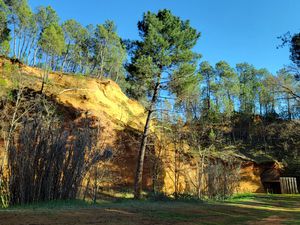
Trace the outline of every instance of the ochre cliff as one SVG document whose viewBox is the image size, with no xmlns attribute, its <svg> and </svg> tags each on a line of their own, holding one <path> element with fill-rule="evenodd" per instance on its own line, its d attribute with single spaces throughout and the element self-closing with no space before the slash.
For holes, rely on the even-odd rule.
<svg viewBox="0 0 300 225">
<path fill-rule="evenodd" d="M 46 95 L 53 98 L 59 103 L 70 109 L 75 116 L 74 121 L 84 117 L 92 118 L 101 129 L 101 135 L 98 140 L 103 143 L 102 147 L 112 149 L 113 152 L 119 156 L 114 161 L 109 163 L 110 169 L 114 172 L 115 178 L 105 183 L 111 186 L 119 186 L 132 187 L 136 165 L 140 137 L 146 118 L 146 113 L 145 109 L 139 102 L 129 99 L 115 82 L 105 79 L 99 80 L 99 79 L 56 73 L 50 73 L 44 91 Z M 144 179 L 144 186 L 151 189 L 153 185 L 153 176 L 157 163 L 161 164 L 161 173 L 159 178 L 160 186 L 160 190 L 170 194 L 174 192 L 174 168 L 172 168 L 174 156 L 175 152 L 171 149 L 158 153 L 154 146 L 146 155 Z M 240 192 L 258 192 L 263 191 L 262 185 L 260 181 L 260 175 L 259 166 L 251 162 L 244 162 L 241 171 L 242 179 L 240 183 Z M 40 90 L 43 71 L 39 69 L 26 66 L 27 65 L 20 65 L 21 72 L 28 87 L 37 91 Z M 192 164 L 183 165 L 185 173 L 190 178 L 196 177 L 196 171 Z M 188 190 L 187 176 L 179 176 L 179 191 L 182 192 Z M 1 78 L 6 79 L 4 70 L 5 64 L 10 64 L 10 60 L 2 59 L 0 62 L 0 69 L 2 68 Z M 153 146 L 161 145 L 163 143 L 159 143 Z M 159 137 L 156 141 L 160 142 Z"/>
</svg>

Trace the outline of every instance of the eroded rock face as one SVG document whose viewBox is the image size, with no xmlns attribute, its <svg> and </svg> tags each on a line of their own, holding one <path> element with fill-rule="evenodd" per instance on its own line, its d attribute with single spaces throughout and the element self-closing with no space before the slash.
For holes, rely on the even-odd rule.
<svg viewBox="0 0 300 225">
<path fill-rule="evenodd" d="M 238 191 L 242 193 L 263 193 L 264 191 L 263 185 L 261 181 L 261 174 L 262 170 L 261 166 L 254 162 L 245 162 L 242 164 L 241 171 L 241 180 L 239 185 L 239 189 Z"/>
<path fill-rule="evenodd" d="M 146 112 L 144 107 L 139 103 L 130 99 L 123 93 L 118 85 L 112 81 L 108 80 L 101 81 L 93 78 L 81 78 L 70 75 L 63 75 L 56 73 L 51 73 L 49 76 L 49 83 L 45 88 L 45 94 L 57 102 L 57 105 L 63 107 L 65 116 L 69 120 L 79 125 L 82 118 L 90 118 L 90 129 L 100 128 L 101 132 L 99 138 L 99 148 L 104 149 L 110 148 L 112 159 L 100 164 L 100 170 L 109 170 L 112 176 L 102 181 L 101 185 L 109 187 L 133 187 L 138 152 L 140 144 L 140 138 L 146 118 Z M 146 155 L 143 184 L 145 188 L 151 189 L 155 188 L 168 194 L 173 194 L 175 190 L 174 185 L 175 172 L 174 169 L 174 152 L 171 147 L 167 147 L 162 153 L 157 146 L 158 146 L 153 139 L 153 146 L 149 148 Z M 241 179 L 238 190 L 240 192 L 262 192 L 263 188 L 260 177 L 261 171 L 260 166 L 250 161 L 248 162 L 243 162 L 241 169 Z M 185 163 L 181 165 L 181 173 L 178 177 L 178 192 L 184 193 L 192 190 L 195 191 L 195 180 L 197 176 L 197 170 L 195 167 L 195 163 L 192 159 L 189 163 Z M 41 85 L 40 80 L 42 72 L 36 68 L 32 68 L 24 65 L 21 67 L 24 75 L 33 78 L 27 84 L 29 88 L 38 91 Z M 89 178 L 87 177 L 84 184 L 88 183 Z M 158 138 L 156 141 L 161 142 Z M 91 177 L 94 173 L 89 174 Z"/>
</svg>

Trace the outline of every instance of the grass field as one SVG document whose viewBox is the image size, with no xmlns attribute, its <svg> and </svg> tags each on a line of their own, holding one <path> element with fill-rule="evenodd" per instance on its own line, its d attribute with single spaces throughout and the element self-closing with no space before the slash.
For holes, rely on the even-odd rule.
<svg viewBox="0 0 300 225">
<path fill-rule="evenodd" d="M 100 202 L 95 205 L 80 201 L 54 202 L 43 203 L 19 207 L 15 207 L 4 210 L 0 210 L 0 225 L 74 225 L 101 224 L 114 225 L 118 224 L 123 225 L 180 225 L 193 225 L 208 224 L 213 225 L 250 224 L 248 225 L 256 224 L 261 225 L 300 224 L 300 195 L 246 195 L 223 202 L 172 201 L 143 201 L 123 200 L 114 202 L 106 201 Z"/>
</svg>

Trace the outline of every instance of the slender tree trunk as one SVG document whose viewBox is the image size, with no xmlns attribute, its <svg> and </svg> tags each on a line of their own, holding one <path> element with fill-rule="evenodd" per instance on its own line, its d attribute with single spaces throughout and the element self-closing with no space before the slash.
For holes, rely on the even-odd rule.
<svg viewBox="0 0 300 225">
<path fill-rule="evenodd" d="M 35 63 L 36 65 L 36 60 L 38 49 L 38 47 L 36 47 L 36 49 L 34 51 L 33 62 L 32 66 L 35 67 L 36 66 Z"/>
<path fill-rule="evenodd" d="M 23 55 L 24 48 L 26 43 L 26 35 L 24 32 L 23 40 L 20 52 L 20 57 L 18 58 L 22 59 Z"/>
<path fill-rule="evenodd" d="M 91 179 L 90 176 L 89 176 L 85 189 L 83 196 L 83 201 L 85 201 L 89 190 L 90 180 Z"/>
<path fill-rule="evenodd" d="M 259 105 L 260 114 L 262 117 L 262 104 L 260 102 Z M 266 113 L 266 112 L 265 111 L 265 113 Z"/>
<path fill-rule="evenodd" d="M 235 111 L 234 110 L 233 104 L 234 106 L 233 101 L 232 99 L 229 91 L 227 89 L 227 96 L 229 101 L 230 109 L 229 108 L 231 114 L 233 112 L 231 111 Z"/>
<path fill-rule="evenodd" d="M 179 155 L 177 147 L 177 140 L 174 140 L 174 149 L 175 147 L 174 156 L 174 195 L 175 199 L 178 199 L 178 195 L 179 189 L 178 191 L 179 181 L 179 167 L 178 163 L 179 159 L 178 160 Z M 176 137 L 175 137 L 176 139 L 178 138 Z"/>
<path fill-rule="evenodd" d="M 145 153 L 147 144 L 147 140 L 150 128 L 150 124 L 152 116 L 157 100 L 159 92 L 161 75 L 160 74 L 154 88 L 154 92 L 152 98 L 148 112 L 143 134 L 140 148 L 138 157 L 138 161 L 137 165 L 136 172 L 134 187 L 134 197 L 135 199 L 139 199 L 141 198 L 142 184 L 142 177 L 143 173 L 144 161 Z"/>
<path fill-rule="evenodd" d="M 32 41 L 31 39 L 28 52 L 27 59 L 27 65 L 29 62 L 29 58 L 31 54 L 32 51 L 35 52 L 34 45 L 35 47 L 34 43 L 35 45 L 34 41 L 35 43 L 35 38 L 37 34 L 34 34 L 33 32 L 32 37 Z M 36 42 L 36 47 L 38 45 Z"/>
<path fill-rule="evenodd" d="M 68 59 L 65 72 L 70 72 L 72 70 L 70 69 L 71 65 L 70 67 L 71 61 L 69 60 Z"/>
<path fill-rule="evenodd" d="M 288 94 L 287 97 L 287 105 L 288 115 L 288 119 L 291 120 L 292 118 L 290 104 L 290 99 Z"/>
<path fill-rule="evenodd" d="M 211 94 L 211 88 L 210 81 L 211 83 L 210 78 L 210 76 L 207 80 L 207 94 L 206 92 L 207 96 L 206 95 L 207 99 L 207 111 L 208 109 L 207 113 L 209 113 L 211 108 L 211 98 L 210 100 Z"/>
<path fill-rule="evenodd" d="M 49 60 L 48 61 L 49 56 L 47 54 L 46 58 L 45 67 L 44 73 L 42 79 L 42 84 L 40 92 L 41 93 L 43 92 L 45 83 L 47 81 L 48 77 L 48 71 L 49 73 L 48 68 L 48 66 L 50 67 L 51 65 L 48 65 L 48 62 Z"/>
<path fill-rule="evenodd" d="M 95 167 L 95 176 L 94 180 L 93 195 L 93 203 L 96 204 L 97 202 L 98 186 L 98 169 L 96 165 Z"/>
<path fill-rule="evenodd" d="M 22 30 L 20 30 L 18 36 L 18 41 L 17 54 L 17 58 L 20 59 L 20 49 L 22 37 Z"/>
<path fill-rule="evenodd" d="M 29 62 L 29 58 L 31 54 L 32 49 L 33 51 L 34 43 L 35 39 L 34 36 L 33 36 L 30 44 L 28 53 L 26 61 L 26 64 L 30 63 Z"/>
<path fill-rule="evenodd" d="M 61 68 L 62 72 L 64 72 L 64 68 L 67 61 L 68 56 L 69 52 L 70 42 L 69 40 L 67 47 L 67 50 L 64 58 L 62 64 L 62 70 Z"/>
<path fill-rule="evenodd" d="M 28 50 L 30 43 L 30 37 L 28 37 L 28 39 L 26 43 L 26 46 L 25 46 L 23 54 L 25 54 L 24 61 L 27 65 L 28 63 L 29 54 Z"/>
<path fill-rule="evenodd" d="M 15 20 L 13 23 L 13 28 L 14 26 L 13 31 L 14 29 L 13 34 L 14 32 L 13 37 L 13 52 L 14 50 L 13 54 L 13 58 L 16 58 L 16 35 L 15 28 L 16 30 Z"/>
<path fill-rule="evenodd" d="M 198 199 L 201 199 L 202 197 L 202 184 L 204 169 L 205 154 L 203 151 L 202 154 L 199 148 L 198 150 L 200 158 L 199 162 L 198 163 L 197 169 L 198 171 L 197 176 L 198 174 L 198 189 L 197 193 Z M 201 164 L 201 168 L 200 170 L 200 165 L 198 164 Z"/>
<path fill-rule="evenodd" d="M 64 68 L 67 61 L 68 55 L 68 54 L 67 52 L 63 60 L 61 70 L 63 72 L 65 72 Z"/>
<path fill-rule="evenodd" d="M 267 115 L 269 113 L 268 106 L 267 104 L 264 105 L 265 111 L 265 115 Z M 272 112 L 272 111 L 271 110 L 271 112 Z"/>
<path fill-rule="evenodd" d="M 101 54 L 100 67 L 100 72 L 97 77 L 98 78 L 100 78 L 104 76 L 104 71 L 103 73 L 104 69 L 104 58 L 103 54 Z"/>
</svg>

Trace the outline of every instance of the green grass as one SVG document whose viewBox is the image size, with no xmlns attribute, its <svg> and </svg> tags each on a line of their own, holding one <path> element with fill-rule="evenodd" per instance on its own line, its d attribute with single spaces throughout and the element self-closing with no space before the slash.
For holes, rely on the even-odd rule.
<svg viewBox="0 0 300 225">
<path fill-rule="evenodd" d="M 239 201 L 252 199 L 256 197 L 258 195 L 251 193 L 245 193 L 241 194 L 236 194 L 232 196 L 232 197 L 227 200 L 229 202 L 237 202 Z"/>
<path fill-rule="evenodd" d="M 43 210 L 48 209 L 46 210 L 57 209 L 73 209 L 88 208 L 92 206 L 92 205 L 90 202 L 81 200 L 58 200 L 54 201 L 50 201 L 33 203 L 29 204 L 19 205 L 12 206 L 5 210 Z"/>
<path fill-rule="evenodd" d="M 300 224 L 300 195 L 285 195 L 241 194 L 235 196 L 228 200 L 224 201 L 179 201 L 172 199 L 167 199 L 159 201 L 151 200 L 144 200 L 138 201 L 126 198 L 121 198 L 117 200 L 101 200 L 94 204 L 89 201 L 76 200 L 60 201 L 42 202 L 28 205 L 16 206 L 10 208 L 6 210 L 0 210 L 0 220 L 3 213 L 11 211 L 12 218 L 26 216 L 31 219 L 32 224 L 35 224 L 35 216 L 39 220 L 43 220 L 44 217 L 49 219 L 49 215 L 57 219 L 52 223 L 57 225 L 58 220 L 62 220 L 66 219 L 63 224 L 74 224 L 78 219 L 82 222 L 77 224 L 106 224 L 110 225 L 121 224 L 133 225 L 144 224 L 154 224 L 161 225 L 170 224 L 174 225 L 195 224 L 219 225 L 226 224 L 250 224 L 259 221 L 266 221 L 266 225 L 269 220 L 279 220 L 280 224 Z"/>
</svg>

